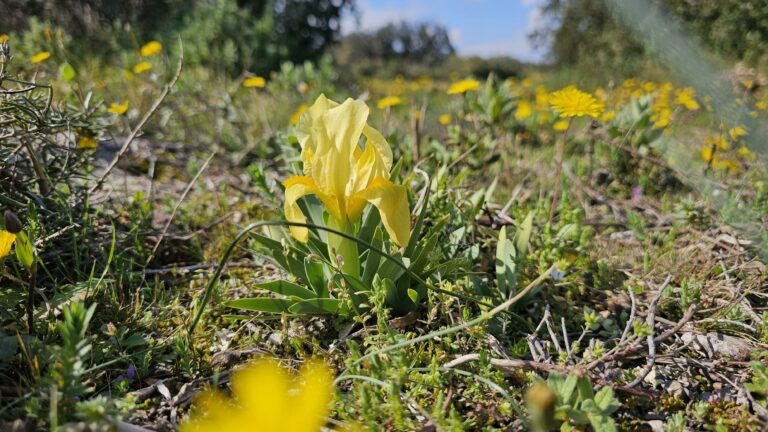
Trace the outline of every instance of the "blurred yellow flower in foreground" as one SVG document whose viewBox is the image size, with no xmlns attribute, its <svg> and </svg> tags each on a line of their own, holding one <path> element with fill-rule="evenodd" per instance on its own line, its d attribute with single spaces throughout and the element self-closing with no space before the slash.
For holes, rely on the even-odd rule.
<svg viewBox="0 0 768 432">
<path fill-rule="evenodd" d="M 216 391 L 209 391 L 197 399 L 196 404 L 197 411 L 180 428 L 180 432 L 230 432 L 253 431 L 288 432 L 317 432 L 325 424 L 332 392 L 332 377 L 327 367 L 319 361 L 311 361 L 304 365 L 299 376 L 292 376 L 272 360 L 261 359 L 234 373 L 232 380 L 232 399 L 228 398 Z"/>
<path fill-rule="evenodd" d="M 302 114 L 308 109 L 308 105 L 306 104 L 301 104 L 292 115 L 290 118 L 290 123 L 295 125 L 296 124 L 297 124 Z"/>
<path fill-rule="evenodd" d="M 705 137 L 704 140 L 705 145 L 712 147 L 714 147 L 719 150 L 726 151 L 730 149 L 730 145 L 726 139 L 722 136 L 711 136 L 709 137 Z"/>
<path fill-rule="evenodd" d="M 250 77 L 245 79 L 243 82 L 243 86 L 247 88 L 261 88 L 265 87 L 266 83 L 266 82 L 265 78 L 258 76 L 253 76 L 255 77 Z"/>
<path fill-rule="evenodd" d="M 712 147 L 706 146 L 702 147 L 700 151 L 700 155 L 701 159 L 707 162 L 709 162 L 712 158 L 713 154 Z"/>
<path fill-rule="evenodd" d="M 389 96 L 378 100 L 377 104 L 377 108 L 384 109 L 399 105 L 401 105 L 405 103 L 403 99 L 397 96 Z"/>
<path fill-rule="evenodd" d="M 0 35 L 0 44 L 7 42 L 9 39 L 9 35 L 5 34 L 1 34 L 3 35 Z"/>
<path fill-rule="evenodd" d="M 95 139 L 84 135 L 78 139 L 77 144 L 78 147 L 84 149 L 92 149 L 97 147 L 98 143 Z"/>
<path fill-rule="evenodd" d="M 44 51 L 38 53 L 31 57 L 31 63 L 40 63 L 46 60 L 51 56 L 50 52 L 46 51 Z"/>
<path fill-rule="evenodd" d="M 341 105 L 321 95 L 302 115 L 297 125 L 304 175 L 290 177 L 284 181 L 285 191 L 284 213 L 289 222 L 306 223 L 306 219 L 297 202 L 302 196 L 314 195 L 322 202 L 330 217 L 329 225 L 339 228 L 353 226 L 369 202 L 379 210 L 384 227 L 394 242 L 401 246 L 406 245 L 410 238 L 410 214 L 406 188 L 389 181 L 393 160 L 391 148 L 381 133 L 367 124 L 369 109 L 363 101 L 348 99 Z M 291 227 L 291 233 L 298 241 L 308 242 L 308 229 L 303 227 Z M 366 138 L 364 148 L 358 143 L 362 135 Z"/>
<path fill-rule="evenodd" d="M 462 94 L 471 91 L 476 90 L 479 86 L 479 81 L 472 79 L 466 79 L 452 83 L 447 92 L 449 94 Z"/>
<path fill-rule="evenodd" d="M 148 57 L 153 56 L 161 52 L 162 48 L 162 44 L 156 41 L 151 41 L 141 47 L 140 52 L 141 56 Z"/>
<path fill-rule="evenodd" d="M 742 157 L 749 160 L 755 160 L 757 157 L 756 153 L 752 151 L 747 147 L 742 145 L 743 146 L 740 146 L 738 150 L 738 154 Z"/>
<path fill-rule="evenodd" d="M 6 257 L 10 252 L 12 246 L 16 238 L 16 234 L 10 232 L 5 230 L 0 230 L 0 260 Z"/>
<path fill-rule="evenodd" d="M 441 125 L 447 125 L 451 123 L 452 119 L 450 114 L 443 114 L 439 116 L 438 120 Z"/>
<path fill-rule="evenodd" d="M 565 120 L 560 120 L 556 122 L 555 122 L 553 126 L 553 129 L 558 132 L 561 132 L 567 130 L 569 122 Z"/>
<path fill-rule="evenodd" d="M 550 94 L 549 101 L 553 110 L 563 117 L 571 117 L 588 116 L 596 118 L 600 116 L 605 109 L 605 105 L 590 94 L 582 91 L 573 86 L 569 86 Z"/>
<path fill-rule="evenodd" d="M 148 71 L 152 69 L 152 64 L 148 62 L 144 61 L 135 65 L 132 70 L 134 74 L 140 74 L 144 72 Z"/>
<path fill-rule="evenodd" d="M 126 113 L 128 109 L 128 102 L 126 102 L 121 104 L 117 103 L 112 103 L 108 109 L 108 112 L 118 115 L 122 115 Z"/>
</svg>

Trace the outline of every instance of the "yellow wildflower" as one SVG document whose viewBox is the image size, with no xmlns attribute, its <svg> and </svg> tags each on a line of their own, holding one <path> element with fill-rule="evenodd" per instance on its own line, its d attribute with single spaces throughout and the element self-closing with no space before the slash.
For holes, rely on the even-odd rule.
<svg viewBox="0 0 768 432">
<path fill-rule="evenodd" d="M 162 44 L 156 41 L 151 41 L 141 47 L 140 52 L 141 56 L 148 57 L 153 56 L 161 52 L 162 48 Z"/>
<path fill-rule="evenodd" d="M 139 74 L 143 73 L 152 69 L 152 64 L 148 62 L 144 61 L 135 65 L 132 70 L 134 74 Z"/>
<path fill-rule="evenodd" d="M 695 110 L 700 108 L 699 103 L 695 99 L 695 93 L 694 89 L 689 87 L 681 90 L 675 90 L 675 104 L 683 106 L 689 110 Z"/>
<path fill-rule="evenodd" d="M 745 159 L 751 160 L 755 160 L 757 156 L 756 154 L 747 147 L 742 145 L 743 146 L 740 146 L 738 150 L 738 154 Z"/>
<path fill-rule="evenodd" d="M 710 137 L 705 137 L 704 141 L 705 145 L 712 147 L 713 146 L 719 150 L 726 151 L 730 149 L 730 145 L 726 139 L 722 136 L 714 136 Z"/>
<path fill-rule="evenodd" d="M 521 121 L 526 119 L 531 116 L 533 111 L 530 102 L 523 100 L 519 102 L 519 103 L 517 108 L 515 112 L 515 120 Z"/>
<path fill-rule="evenodd" d="M 443 114 L 439 116 L 438 120 L 441 125 L 447 125 L 451 123 L 452 119 L 450 114 Z"/>
<path fill-rule="evenodd" d="M 38 53 L 31 57 L 31 63 L 36 64 L 36 63 L 40 63 L 46 60 L 51 56 L 50 52 L 46 51 L 44 51 Z"/>
<path fill-rule="evenodd" d="M 532 86 L 533 84 L 533 79 L 529 77 L 524 79 L 521 82 L 521 86 L 527 88 Z"/>
<path fill-rule="evenodd" d="M 0 44 L 2 44 L 8 41 L 9 39 L 9 35 L 5 34 L 1 34 L 3 35 L 0 35 Z"/>
<path fill-rule="evenodd" d="M 707 146 L 700 148 L 700 155 L 701 159 L 707 162 L 709 162 L 712 158 L 713 154 L 712 147 L 708 146 Z"/>
<path fill-rule="evenodd" d="M 300 376 L 296 377 L 289 374 L 274 361 L 261 359 L 234 373 L 232 380 L 232 399 L 228 398 L 216 391 L 208 391 L 196 400 L 196 410 L 190 418 L 180 426 L 180 432 L 233 432 L 246 430 L 265 431 L 317 432 L 325 424 L 332 393 L 332 378 L 326 366 L 318 361 L 309 362 L 302 368 Z"/>
<path fill-rule="evenodd" d="M 397 96 L 389 96 L 378 100 L 377 105 L 378 109 L 384 109 L 404 104 L 404 100 Z"/>
<path fill-rule="evenodd" d="M 466 79 L 460 81 L 454 82 L 449 88 L 447 92 L 449 94 L 461 94 L 471 91 L 476 90 L 479 86 L 479 81 L 472 79 Z"/>
<path fill-rule="evenodd" d="M 392 151 L 382 134 L 367 124 L 369 109 L 363 101 L 348 99 L 341 105 L 321 95 L 300 118 L 297 127 L 305 175 L 291 177 L 285 180 L 285 197 L 284 212 L 288 221 L 302 223 L 307 221 L 296 201 L 306 195 L 316 195 L 330 215 L 329 224 L 338 227 L 350 227 L 357 221 L 368 203 L 374 205 L 379 211 L 384 227 L 394 241 L 400 246 L 406 245 L 410 238 L 410 215 L 406 188 L 390 182 L 389 175 L 393 160 Z M 291 233 L 298 241 L 308 242 L 308 230 L 303 227 L 291 227 Z M 361 135 L 367 139 L 363 148 L 359 144 Z"/>
<path fill-rule="evenodd" d="M 737 161 L 730 159 L 722 159 L 714 158 L 711 163 L 712 168 L 716 170 L 727 170 L 732 172 L 736 172 L 740 170 L 740 166 Z"/>
<path fill-rule="evenodd" d="M 761 110 L 766 110 L 764 109 L 768 108 L 768 101 L 762 100 L 764 101 L 759 101 L 755 103 L 756 108 L 760 109 Z"/>
<path fill-rule="evenodd" d="M 759 115 L 759 113 L 758 112 L 753 110 L 754 111 L 750 111 L 749 115 L 753 118 L 757 118 Z"/>
<path fill-rule="evenodd" d="M 247 88 L 261 88 L 265 87 L 266 83 L 266 82 L 265 78 L 258 76 L 254 76 L 252 77 L 246 78 L 243 82 L 243 86 Z"/>
<path fill-rule="evenodd" d="M 0 260 L 6 257 L 10 252 L 12 246 L 16 238 L 16 234 L 10 232 L 5 230 L 0 230 Z"/>
<path fill-rule="evenodd" d="M 558 132 L 561 132 L 567 130 L 569 123 L 567 120 L 560 120 L 556 122 L 555 122 L 553 126 L 553 129 Z"/>
<path fill-rule="evenodd" d="M 112 103 L 108 109 L 108 112 L 114 114 L 118 115 L 122 115 L 126 113 L 128 109 L 128 102 L 126 102 L 121 104 L 117 103 Z"/>
<path fill-rule="evenodd" d="M 743 126 L 737 126 L 731 129 L 730 129 L 728 133 L 732 140 L 737 140 L 739 137 L 744 136 L 748 134 Z"/>
<path fill-rule="evenodd" d="M 596 118 L 604 111 L 605 105 L 590 94 L 582 91 L 573 86 L 569 86 L 554 92 L 550 96 L 550 103 L 553 110 L 563 117 L 569 117 L 588 116 Z"/>
<path fill-rule="evenodd" d="M 616 112 L 612 110 L 610 110 L 605 112 L 601 115 L 600 119 L 602 122 L 607 123 L 613 120 L 616 116 Z"/>
<path fill-rule="evenodd" d="M 98 146 L 98 142 L 94 138 L 84 135 L 78 139 L 77 144 L 78 147 L 84 149 L 93 149 L 97 147 Z"/>
<path fill-rule="evenodd" d="M 308 106 L 308 105 L 302 103 L 296 110 L 292 115 L 290 118 L 290 123 L 295 125 L 296 124 L 297 124 L 302 114 L 307 110 Z"/>
</svg>

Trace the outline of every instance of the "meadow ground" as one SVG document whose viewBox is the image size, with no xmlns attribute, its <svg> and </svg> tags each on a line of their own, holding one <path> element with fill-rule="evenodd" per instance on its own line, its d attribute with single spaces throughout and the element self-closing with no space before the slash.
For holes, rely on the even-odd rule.
<svg viewBox="0 0 768 432">
<path fill-rule="evenodd" d="M 330 429 L 413 430 L 689 430 L 760 430 L 767 420 L 768 376 L 766 370 L 765 214 L 768 186 L 757 146 L 766 97 L 749 83 L 733 83 L 735 116 L 693 89 L 637 78 L 593 88 L 573 89 L 545 74 L 506 79 L 436 81 L 428 76 L 340 83 L 330 63 L 287 66 L 270 77 L 242 76 L 232 80 L 200 67 L 177 68 L 179 59 L 163 46 L 77 70 L 56 55 L 31 61 L 20 55 L 6 65 L 0 109 L 1 202 L 7 213 L 0 243 L 8 245 L 1 275 L 0 413 L 3 430 L 130 430 L 129 426 L 171 431 L 193 418 L 185 430 L 226 425 L 226 415 L 264 425 L 305 416 Z M 258 357 L 277 359 L 282 370 L 303 370 L 303 385 L 261 363 L 271 374 L 252 385 L 233 385 L 238 404 L 262 407 L 245 415 L 227 402 L 231 374 Z M 328 367 L 330 378 L 314 369 L 313 357 Z M 313 401 L 329 402 L 330 410 L 312 410 Z M 200 397 L 213 387 L 223 392 Z M 365 103 L 344 100 L 363 95 Z M 246 384 L 249 374 L 233 375 Z"/>
</svg>

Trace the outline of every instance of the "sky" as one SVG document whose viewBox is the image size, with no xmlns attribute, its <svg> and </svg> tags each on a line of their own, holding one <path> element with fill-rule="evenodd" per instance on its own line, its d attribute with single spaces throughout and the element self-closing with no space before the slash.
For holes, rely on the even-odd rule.
<svg viewBox="0 0 768 432">
<path fill-rule="evenodd" d="M 545 53 L 533 49 L 526 36 L 540 23 L 541 18 L 537 6 L 541 0 L 357 0 L 358 19 L 350 15 L 342 20 L 342 33 L 374 30 L 390 22 L 408 21 L 413 22 L 428 21 L 440 24 L 447 28 L 453 44 L 460 55 L 478 55 L 484 57 L 507 55 L 525 61 L 540 61 Z"/>
</svg>

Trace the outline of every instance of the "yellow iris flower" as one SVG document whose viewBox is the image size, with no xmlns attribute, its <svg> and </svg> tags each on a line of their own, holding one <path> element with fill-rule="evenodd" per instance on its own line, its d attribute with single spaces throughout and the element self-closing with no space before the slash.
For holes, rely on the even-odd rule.
<svg viewBox="0 0 768 432">
<path fill-rule="evenodd" d="M 332 392 L 332 377 L 327 367 L 319 361 L 308 362 L 302 369 L 300 377 L 294 377 L 290 375 L 273 360 L 259 360 L 237 372 L 232 376 L 232 387 L 233 399 L 226 398 L 219 392 L 209 391 L 196 400 L 197 411 L 180 428 L 180 432 L 221 432 L 258 431 L 313 432 L 319 431 L 326 421 Z"/>
<path fill-rule="evenodd" d="M 12 246 L 16 238 L 16 234 L 10 232 L 5 230 L 0 230 L 0 260 L 6 257 L 10 252 Z"/>
<path fill-rule="evenodd" d="M 315 195 L 323 204 L 331 218 L 330 224 L 339 229 L 345 229 L 358 220 L 367 204 L 373 204 L 379 211 L 384 227 L 394 242 L 401 246 L 406 245 L 410 238 L 410 215 L 406 188 L 392 183 L 388 178 L 393 160 L 392 151 L 382 134 L 367 124 L 369 109 L 363 101 L 348 99 L 340 105 L 322 95 L 302 115 L 297 125 L 304 175 L 291 177 L 285 180 L 285 197 L 284 210 L 287 221 L 305 223 L 306 219 L 297 203 L 299 199 L 307 195 Z M 301 227 L 291 227 L 291 233 L 298 241 L 308 242 L 308 229 Z M 361 136 L 365 136 L 365 144 L 362 148 L 359 143 Z"/>
</svg>

